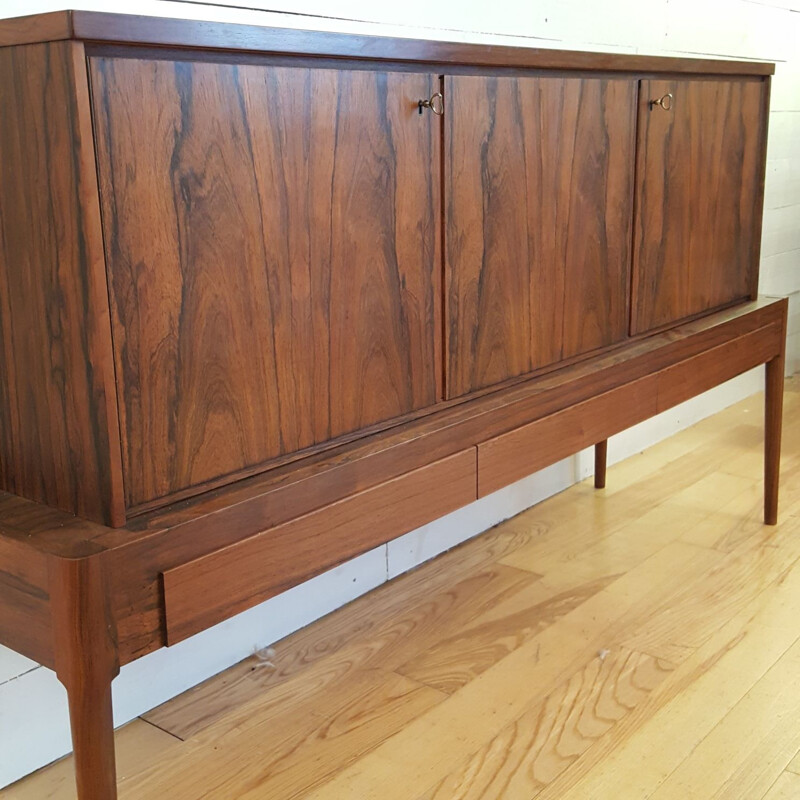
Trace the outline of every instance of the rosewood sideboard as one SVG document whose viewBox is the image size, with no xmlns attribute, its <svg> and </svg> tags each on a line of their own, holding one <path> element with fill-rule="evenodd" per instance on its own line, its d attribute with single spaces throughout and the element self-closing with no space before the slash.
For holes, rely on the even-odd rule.
<svg viewBox="0 0 800 800">
<path fill-rule="evenodd" d="M 757 298 L 771 64 L 540 50 L 332 34 L 88 12 L 61 12 L 0 22 L 0 642 L 55 670 L 68 692 L 80 800 L 116 798 L 110 683 L 122 664 L 186 638 L 331 567 L 589 446 L 596 445 L 596 485 L 604 485 L 607 437 L 758 365 L 766 364 L 765 523 L 776 523 L 787 302 Z"/>
</svg>

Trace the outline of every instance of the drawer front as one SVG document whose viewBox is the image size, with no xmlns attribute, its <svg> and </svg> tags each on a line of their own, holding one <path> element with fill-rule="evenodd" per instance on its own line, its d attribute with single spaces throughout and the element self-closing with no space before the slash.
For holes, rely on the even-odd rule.
<svg viewBox="0 0 800 800">
<path fill-rule="evenodd" d="M 163 573 L 168 645 L 173 644 L 249 608 L 342 562 L 472 502 L 477 497 L 476 452 L 471 448 L 367 490 Z"/>
<path fill-rule="evenodd" d="M 676 364 L 660 372 L 658 376 L 658 409 L 659 413 L 724 382 L 777 356 L 782 351 L 784 331 L 781 323 L 777 322 L 758 329 L 736 339 Z"/>
<path fill-rule="evenodd" d="M 478 445 L 478 495 L 483 497 L 536 471 L 552 464 L 655 414 L 657 407 L 657 375 L 651 375 L 531 423 Z"/>
</svg>

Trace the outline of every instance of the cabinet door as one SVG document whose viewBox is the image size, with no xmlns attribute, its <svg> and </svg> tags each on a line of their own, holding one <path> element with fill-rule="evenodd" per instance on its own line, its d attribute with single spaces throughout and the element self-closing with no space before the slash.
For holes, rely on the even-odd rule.
<svg viewBox="0 0 800 800">
<path fill-rule="evenodd" d="M 458 77 L 446 78 L 446 318 L 448 395 L 452 398 L 623 339 L 627 332 L 634 151 L 635 81 L 573 77 Z"/>
<path fill-rule="evenodd" d="M 762 80 L 642 80 L 638 114 L 638 140 L 631 332 L 635 335 L 754 295 L 757 289 L 758 260 L 763 187 L 762 181 L 766 85 Z M 663 106 L 652 101 L 666 98 Z"/>
<path fill-rule="evenodd" d="M 437 400 L 437 290 L 440 129 L 433 114 L 418 115 L 417 102 L 438 89 L 438 76 L 103 57 L 91 60 L 91 71 L 128 504 L 135 507 L 252 470 L 271 459 L 432 404 Z"/>
</svg>

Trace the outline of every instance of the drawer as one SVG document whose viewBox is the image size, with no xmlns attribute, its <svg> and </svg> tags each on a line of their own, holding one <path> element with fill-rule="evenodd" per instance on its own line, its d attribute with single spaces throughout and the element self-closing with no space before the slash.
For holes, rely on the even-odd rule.
<svg viewBox="0 0 800 800">
<path fill-rule="evenodd" d="M 781 351 L 782 326 L 778 323 L 773 323 L 741 336 L 698 355 L 506 433 L 478 445 L 478 496 L 482 497 L 556 462 L 738 375 L 772 358 Z"/>
<path fill-rule="evenodd" d="M 760 328 L 672 366 L 659 373 L 657 412 L 663 411 L 722 383 L 777 356 L 783 345 L 784 329 L 782 323 L 776 322 Z"/>
<path fill-rule="evenodd" d="M 478 496 L 482 497 L 575 453 L 655 414 L 657 407 L 657 375 L 650 375 L 540 419 L 478 445 Z"/>
<path fill-rule="evenodd" d="M 476 448 L 463 451 L 356 494 L 291 521 L 271 528 L 163 573 L 167 642 L 171 645 L 253 606 L 336 565 L 474 501 L 477 495 Z"/>
</svg>

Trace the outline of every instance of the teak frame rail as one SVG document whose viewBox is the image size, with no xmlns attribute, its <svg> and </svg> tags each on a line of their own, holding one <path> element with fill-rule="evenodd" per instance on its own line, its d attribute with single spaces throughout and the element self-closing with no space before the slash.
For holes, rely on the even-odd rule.
<svg viewBox="0 0 800 800">
<path fill-rule="evenodd" d="M 0 457 L 14 451 L 17 463 L 0 463 L 0 483 L 18 493 L 0 492 L 0 642 L 54 670 L 68 692 L 79 800 L 114 800 L 116 793 L 111 685 L 121 666 L 198 632 L 354 556 L 457 509 L 585 447 L 595 446 L 595 485 L 605 486 L 608 437 L 761 364 L 766 365 L 764 521 L 775 525 L 777 516 L 787 301 L 756 297 L 759 218 L 737 276 L 748 292 L 710 305 L 701 313 L 613 343 L 565 362 L 426 407 L 264 468 L 148 508 L 125 504 L 106 285 L 89 90 L 85 78 L 87 53 L 139 49 L 143 56 L 247 63 L 253 59 L 351 69 L 384 68 L 514 76 L 552 71 L 630 75 L 639 81 L 662 75 L 763 81 L 765 99 L 773 64 L 558 52 L 276 30 L 251 26 L 77 12 L 61 12 L 0 22 L 0 63 L 35 92 L 62 90 L 68 101 L 57 107 L 68 133 L 62 140 L 39 130 L 52 174 L 31 158 L 28 175 L 49 178 L 51 197 L 63 198 L 76 241 L 30 234 L 25 254 L 44 287 L 37 314 L 59 314 L 52 338 L 34 342 L 52 368 L 37 389 L 65 414 L 48 430 L 56 453 L 46 466 L 52 485 L 30 468 L 38 455 L 7 444 L 15 425 L 35 441 L 52 406 L 45 401 L 23 423 L 11 418 L 0 391 Z M 0 239 L 0 350 L 9 348 L 7 298 L 23 284 Z M 0 199 L 30 200 L 26 181 L 0 176 Z M 46 76 L 24 69 L 29 47 L 37 48 L 30 64 L 46 65 Z M 0 135 L 23 138 L 0 114 Z M 764 121 L 757 128 L 762 174 Z M 0 390 L 12 380 L 1 369 Z M 14 351 L 22 365 L 29 351 Z M 763 183 L 753 200 L 758 212 Z"/>
</svg>

